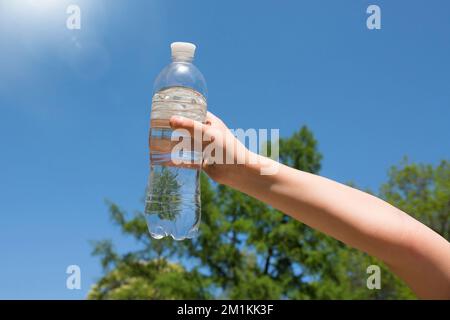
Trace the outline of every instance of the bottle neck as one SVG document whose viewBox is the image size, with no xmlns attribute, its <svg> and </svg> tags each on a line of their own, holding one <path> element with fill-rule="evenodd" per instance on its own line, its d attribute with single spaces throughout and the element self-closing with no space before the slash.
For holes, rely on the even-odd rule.
<svg viewBox="0 0 450 320">
<path fill-rule="evenodd" d="M 175 62 L 181 62 L 192 63 L 193 59 L 192 57 L 180 56 L 172 56 L 172 61 Z"/>
</svg>

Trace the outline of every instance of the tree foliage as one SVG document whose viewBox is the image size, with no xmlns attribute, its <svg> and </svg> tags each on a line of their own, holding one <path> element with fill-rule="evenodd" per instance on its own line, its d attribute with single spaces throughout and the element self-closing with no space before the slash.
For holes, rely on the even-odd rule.
<svg viewBox="0 0 450 320">
<path fill-rule="evenodd" d="M 409 163 L 406 157 L 399 166 L 393 166 L 390 171 L 388 182 L 382 187 L 381 191 L 382 197 L 392 204 L 404 210 L 414 217 L 430 227 L 447 239 L 450 238 L 450 161 L 442 161 L 435 167 L 428 164 L 419 164 Z"/>
<path fill-rule="evenodd" d="M 114 203 L 108 203 L 112 220 L 127 235 L 136 239 L 139 245 L 128 252 L 119 254 L 108 240 L 95 243 L 93 254 L 100 256 L 105 275 L 94 286 L 89 294 L 89 299 L 194 299 L 217 298 L 250 299 L 380 299 L 415 298 L 410 290 L 388 270 L 381 262 L 316 231 L 261 202 L 225 186 L 212 183 L 203 174 L 201 178 L 202 218 L 199 238 L 178 242 L 168 238 L 153 240 L 148 233 L 145 218 L 141 212 L 131 217 Z M 390 202 L 420 219 L 448 238 L 450 211 L 450 164 L 444 161 L 438 167 L 410 164 L 392 168 L 388 182 L 382 188 L 381 196 Z M 280 140 L 280 161 L 300 170 L 319 173 L 322 156 L 318 150 L 314 136 L 305 126 L 290 137 Z M 376 264 L 382 267 L 382 290 L 370 290 L 366 288 L 367 266 Z"/>
</svg>

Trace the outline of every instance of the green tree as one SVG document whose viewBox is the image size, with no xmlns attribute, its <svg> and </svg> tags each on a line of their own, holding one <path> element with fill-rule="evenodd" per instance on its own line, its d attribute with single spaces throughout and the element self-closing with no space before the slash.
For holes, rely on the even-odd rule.
<svg viewBox="0 0 450 320">
<path fill-rule="evenodd" d="M 190 298 L 194 299 L 213 298 L 257 299 L 374 299 L 415 298 L 410 290 L 379 261 L 321 233 L 316 231 L 261 202 L 228 187 L 212 183 L 202 174 L 202 220 L 199 237 L 192 240 L 176 242 L 171 239 L 154 240 L 149 236 L 144 216 L 140 213 L 130 216 L 113 203 L 109 203 L 110 212 L 113 222 L 119 226 L 123 232 L 137 240 L 138 244 L 132 251 L 121 254 L 117 253 L 109 241 L 100 241 L 95 244 L 94 254 L 101 257 L 104 275 L 91 290 L 89 299 L 169 299 Z M 291 136 L 280 140 L 280 161 L 298 169 L 314 173 L 319 172 L 322 157 L 317 148 L 317 143 L 310 131 L 305 126 Z M 432 221 L 442 221 L 444 199 L 450 199 L 450 187 L 437 175 L 449 174 L 448 165 L 431 170 L 431 180 L 439 179 L 438 186 L 429 187 L 431 196 L 420 199 L 436 203 L 427 207 L 429 211 L 411 210 L 418 218 L 432 216 L 431 211 L 440 208 L 440 213 L 432 213 L 440 218 Z M 399 177 L 405 174 L 405 168 L 395 168 L 391 170 L 389 183 L 383 187 L 382 196 L 408 212 L 409 199 L 402 194 L 394 197 L 400 184 Z M 367 266 L 377 263 L 382 269 L 382 290 L 368 290 L 366 286 Z M 410 179 L 411 187 L 422 181 Z M 422 208 L 417 201 L 414 208 Z M 449 213 L 447 208 L 446 215 L 448 221 Z"/>
<path fill-rule="evenodd" d="M 441 161 L 438 165 L 434 167 L 428 164 L 421 164 L 409 163 L 406 157 L 399 166 L 393 166 L 390 171 L 388 182 L 382 186 L 381 192 L 381 196 L 389 202 L 407 212 L 414 217 L 430 227 L 447 239 L 450 238 L 450 161 Z"/>
<path fill-rule="evenodd" d="M 182 266 L 170 263 L 163 259 L 159 260 L 158 259 L 147 261 L 122 261 L 118 262 L 115 268 L 106 275 L 96 284 L 92 288 L 88 296 L 89 299 L 190 299 L 197 297 L 207 298 L 209 296 L 201 290 L 204 288 L 195 281 L 199 278 L 195 272 L 187 272 Z"/>
<path fill-rule="evenodd" d="M 165 220 L 175 220 L 181 211 L 180 202 L 181 198 L 180 185 L 177 180 L 178 174 L 176 171 L 171 170 L 167 167 L 163 166 L 159 166 L 157 170 L 153 168 L 151 172 L 152 178 L 152 182 L 149 186 L 150 190 L 148 190 L 145 208 L 145 213 L 152 215 L 157 214 L 160 219 Z"/>
</svg>

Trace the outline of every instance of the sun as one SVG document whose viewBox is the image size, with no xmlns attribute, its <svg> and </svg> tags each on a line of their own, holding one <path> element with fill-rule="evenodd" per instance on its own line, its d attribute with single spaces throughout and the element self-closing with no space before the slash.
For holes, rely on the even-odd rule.
<svg viewBox="0 0 450 320">
<path fill-rule="evenodd" d="M 19 0 L 19 2 L 24 2 L 25 5 L 27 5 L 31 6 L 35 8 L 46 9 L 54 8 L 57 3 L 61 1 L 55 0 L 23 0 L 21 1 Z"/>
<path fill-rule="evenodd" d="M 62 2 L 57 0 L 16 0 L 12 1 L 6 1 L 1 4 L 2 10 L 4 14 L 12 15 L 21 18 L 25 17 L 30 19 L 30 15 L 36 14 L 39 15 L 50 15 L 61 6 Z"/>
</svg>

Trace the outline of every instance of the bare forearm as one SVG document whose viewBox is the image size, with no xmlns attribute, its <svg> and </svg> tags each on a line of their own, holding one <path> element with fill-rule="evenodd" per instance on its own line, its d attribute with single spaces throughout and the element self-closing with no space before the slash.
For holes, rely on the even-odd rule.
<svg viewBox="0 0 450 320">
<path fill-rule="evenodd" d="M 433 231 L 403 212 L 382 200 L 363 192 L 328 179 L 280 165 L 278 173 L 274 175 L 260 175 L 261 164 L 248 164 L 231 168 L 227 184 L 267 203 L 298 220 L 343 242 L 379 258 L 386 262 L 398 275 L 404 279 L 420 297 L 450 297 L 450 244 Z"/>
<path fill-rule="evenodd" d="M 187 129 L 192 132 L 199 128 L 205 137 L 209 137 L 206 141 L 214 141 L 214 146 L 223 151 L 227 158 L 239 161 L 233 163 L 246 163 L 233 165 L 218 163 L 207 158 L 204 167 L 209 176 L 219 182 L 230 186 L 271 205 L 296 219 L 341 241 L 379 258 L 388 264 L 394 272 L 402 278 L 422 298 L 450 298 L 450 244 L 435 232 L 398 209 L 371 195 L 319 176 L 300 171 L 281 165 L 274 161 L 250 152 L 234 136 L 220 119 L 208 113 L 208 126 L 191 120 L 172 117 L 171 127 Z M 270 175 L 263 175 L 278 167 L 279 171 Z"/>
</svg>

